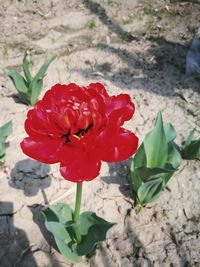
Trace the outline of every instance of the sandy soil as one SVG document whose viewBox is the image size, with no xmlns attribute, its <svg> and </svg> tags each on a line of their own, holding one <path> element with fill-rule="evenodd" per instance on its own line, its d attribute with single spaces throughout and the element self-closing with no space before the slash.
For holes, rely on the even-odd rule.
<svg viewBox="0 0 200 267">
<path fill-rule="evenodd" d="M 0 125 L 9 120 L 13 120 L 13 133 L 8 140 L 6 171 L 0 171 L 0 267 L 16 266 L 21 267 L 62 267 L 71 265 L 49 245 L 53 243 L 51 237 L 44 227 L 40 212 L 43 206 L 58 200 L 74 205 L 75 185 L 61 178 L 56 165 L 50 167 L 27 158 L 20 150 L 19 143 L 26 135 L 22 126 L 29 107 L 16 101 L 14 87 L 2 71 L 6 67 L 14 67 L 20 70 L 24 50 L 29 49 L 33 63 L 32 72 L 37 70 L 47 56 L 57 53 L 58 57 L 52 64 L 48 70 L 44 86 L 47 89 L 56 82 L 64 83 L 73 82 L 84 85 L 94 81 L 102 82 L 107 88 L 110 94 L 129 93 L 136 104 L 136 114 L 126 127 L 135 131 L 142 141 L 143 137 L 151 129 L 158 110 L 162 111 L 165 122 L 172 122 L 178 133 L 177 143 L 180 144 L 194 126 L 200 133 L 199 80 L 185 75 L 185 56 L 199 22 L 200 5 L 196 3 L 172 3 L 166 1 L 149 1 L 125 0 L 77 0 L 27 1 L 7 0 L 0 3 L 0 66 L 0 104 L 1 108 Z M 163 192 L 159 201 L 148 205 L 139 215 L 135 215 L 133 196 L 129 183 L 129 173 L 130 161 L 125 161 L 118 164 L 103 164 L 101 175 L 90 183 L 84 183 L 84 192 L 82 210 L 91 210 L 108 220 L 119 223 L 109 233 L 107 241 L 102 244 L 95 257 L 78 265 L 84 267 L 89 266 L 94 267 L 171 266 L 200 266 L 199 238 L 200 220 L 199 200 L 200 184 L 199 162 L 195 161 L 190 162 L 184 161 L 176 175 L 169 182 L 168 189 Z"/>
</svg>

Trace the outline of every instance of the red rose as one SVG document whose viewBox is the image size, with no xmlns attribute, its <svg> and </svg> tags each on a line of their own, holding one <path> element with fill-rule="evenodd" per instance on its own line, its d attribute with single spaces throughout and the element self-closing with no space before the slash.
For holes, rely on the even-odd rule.
<svg viewBox="0 0 200 267">
<path fill-rule="evenodd" d="M 117 96 L 109 96 L 102 84 L 98 83 L 93 83 L 86 87 L 81 87 L 72 83 L 67 85 L 56 84 L 51 89 L 47 91 L 42 100 L 37 102 L 34 108 L 29 111 L 25 123 L 25 129 L 29 137 L 25 138 L 21 143 L 21 147 L 24 153 L 30 157 L 41 162 L 49 164 L 60 162 L 60 172 L 65 179 L 75 182 L 81 182 L 85 180 L 91 180 L 98 176 L 100 169 L 101 161 L 111 162 L 115 162 L 127 159 L 136 151 L 138 144 L 138 138 L 131 132 L 121 127 L 125 121 L 130 120 L 134 112 L 134 106 L 128 94 L 121 94 Z"/>
</svg>

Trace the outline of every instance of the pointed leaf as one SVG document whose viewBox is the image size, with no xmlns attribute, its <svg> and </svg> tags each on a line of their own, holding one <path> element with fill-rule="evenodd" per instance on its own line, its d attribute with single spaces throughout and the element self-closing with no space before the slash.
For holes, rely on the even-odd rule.
<svg viewBox="0 0 200 267">
<path fill-rule="evenodd" d="M 172 173 L 177 169 L 174 169 L 172 165 L 168 164 L 167 166 L 166 164 L 164 168 L 153 168 L 141 167 L 136 169 L 135 171 L 138 176 L 145 182 L 149 179 L 158 178 L 156 177 L 161 177 L 165 174 L 168 173 Z"/>
<path fill-rule="evenodd" d="M 164 127 L 165 134 L 167 142 L 167 143 L 171 142 L 175 139 L 177 135 L 175 129 L 171 123 L 167 123 L 169 124 L 165 124 Z"/>
<path fill-rule="evenodd" d="M 75 247 L 75 244 L 73 243 L 68 243 L 68 245 L 66 245 L 66 243 L 62 240 L 56 237 L 54 237 L 55 239 L 56 244 L 59 250 L 64 257 L 69 260 L 73 263 L 77 263 L 81 261 L 81 257 L 78 255 L 76 250 L 74 249 L 73 251 L 73 244 Z"/>
<path fill-rule="evenodd" d="M 81 243 L 77 245 L 77 252 L 79 256 L 87 255 L 88 254 L 94 250 L 94 249 L 98 243 L 105 240 L 107 232 L 115 223 L 110 223 L 99 217 L 94 213 L 92 212 L 85 212 L 80 215 L 79 220 L 79 225 L 78 225 L 80 233 L 82 237 L 82 239 Z"/>
<path fill-rule="evenodd" d="M 4 161 L 5 155 L 5 144 L 3 140 L 0 140 L 0 157 L 2 160 L 3 161 Z"/>
<path fill-rule="evenodd" d="M 167 141 L 165 135 L 161 113 L 159 112 L 157 116 L 157 119 L 155 127 L 151 132 L 147 134 L 144 140 L 144 145 L 147 161 L 147 167 L 151 168 L 158 167 L 163 167 L 166 161 L 167 157 L 167 149 L 168 151 L 167 145 Z"/>
<path fill-rule="evenodd" d="M 200 161 L 200 138 L 199 140 L 195 140 L 190 142 L 190 144 L 185 147 L 181 152 L 183 158 L 189 160 L 195 159 L 199 159 Z"/>
<path fill-rule="evenodd" d="M 29 63 L 27 59 L 27 50 L 24 55 L 23 62 L 23 68 L 24 74 L 26 78 L 28 83 L 30 83 L 32 79 L 32 78 L 29 68 Z"/>
<path fill-rule="evenodd" d="M 158 198 L 163 188 L 163 182 L 162 178 L 158 178 L 146 182 L 142 184 L 138 191 L 138 198 L 141 204 L 150 202 Z"/>
<path fill-rule="evenodd" d="M 196 140 L 192 140 L 195 132 L 195 129 L 193 129 L 190 133 L 187 139 L 184 144 L 182 149 L 181 154 L 184 159 L 192 160 L 193 159 L 200 159 L 200 138 Z"/>
<path fill-rule="evenodd" d="M 195 131 L 195 127 L 189 134 L 185 142 L 184 143 L 183 149 L 185 149 L 191 142 L 193 138 Z"/>
<path fill-rule="evenodd" d="M 12 121 L 10 121 L 8 122 L 2 126 L 0 128 L 0 140 L 4 140 L 3 139 L 5 140 L 7 136 L 8 137 L 12 132 Z"/>
<path fill-rule="evenodd" d="M 9 76 L 17 90 L 18 90 L 19 93 L 25 93 L 25 95 L 28 91 L 28 90 L 25 79 L 16 71 L 11 69 L 5 69 L 5 73 Z"/>
<path fill-rule="evenodd" d="M 44 211 L 43 212 L 43 213 L 45 217 L 45 225 L 48 230 L 53 234 L 56 244 L 59 250 L 62 254 L 65 257 L 69 260 L 74 263 L 80 262 L 80 258 L 77 253 L 75 240 L 72 233 L 73 232 L 72 227 L 67 227 L 68 220 L 72 221 L 72 212 L 71 208 L 67 205 L 66 204 L 58 203 L 58 204 L 50 206 L 49 208 Z"/>
<path fill-rule="evenodd" d="M 132 161 L 130 170 L 131 180 L 132 186 L 135 193 L 137 193 L 137 191 L 141 185 L 142 183 L 142 181 L 138 175 L 136 174 L 135 169 L 142 166 L 146 166 L 146 157 L 144 148 L 144 144 L 142 143 L 136 153 Z"/>
<path fill-rule="evenodd" d="M 52 61 L 57 57 L 55 55 L 53 56 L 46 60 L 46 61 L 41 67 L 35 76 L 34 79 L 37 80 L 43 79 L 48 67 Z"/>
<path fill-rule="evenodd" d="M 135 171 L 131 171 L 131 182 L 133 189 L 133 190 L 137 195 L 137 192 L 139 188 L 142 184 L 142 179 L 139 177 Z"/>
<path fill-rule="evenodd" d="M 47 69 L 50 64 L 56 57 L 57 56 L 52 56 L 45 62 L 39 70 L 35 77 L 32 80 L 30 85 L 31 91 L 31 97 L 30 101 L 32 106 L 38 101 L 38 98 L 42 90 L 43 85 L 43 81 L 45 73 L 46 73 Z"/>
<path fill-rule="evenodd" d="M 5 160 L 5 154 L 1 154 L 3 155 L 0 155 L 0 164 L 3 164 Z"/>
<path fill-rule="evenodd" d="M 134 164 L 134 168 L 137 168 L 142 166 L 146 166 L 146 156 L 145 152 L 144 143 L 142 143 L 136 153 L 133 159 Z M 133 165 L 132 168 L 133 170 Z"/>
<path fill-rule="evenodd" d="M 163 175 L 162 180 L 163 178 L 163 188 L 164 188 L 170 179 L 172 177 L 173 173 L 165 173 L 167 174 Z"/>
<path fill-rule="evenodd" d="M 172 143 L 174 142 L 172 142 L 168 144 L 168 152 L 167 163 L 171 164 L 175 170 L 177 170 L 181 163 L 181 156 L 179 152 L 176 148 L 174 144 Z"/>
<path fill-rule="evenodd" d="M 43 80 L 41 79 L 36 80 L 34 79 L 32 84 L 31 85 L 31 96 L 30 101 L 32 106 L 34 106 L 34 105 L 38 100 L 38 98 L 42 90 L 43 84 Z"/>
<path fill-rule="evenodd" d="M 57 217 L 58 219 L 61 223 L 65 224 L 70 221 L 72 221 L 73 217 L 73 212 L 69 205 L 68 205 L 64 203 L 57 203 L 57 204 L 49 206 L 49 207 L 54 213 Z"/>
<path fill-rule="evenodd" d="M 10 121 L 8 122 L 2 126 L 0 128 L 0 163 L 3 163 L 5 158 L 5 151 L 6 147 L 5 145 L 5 141 L 9 134 L 11 134 L 12 130 L 12 122 Z"/>
</svg>

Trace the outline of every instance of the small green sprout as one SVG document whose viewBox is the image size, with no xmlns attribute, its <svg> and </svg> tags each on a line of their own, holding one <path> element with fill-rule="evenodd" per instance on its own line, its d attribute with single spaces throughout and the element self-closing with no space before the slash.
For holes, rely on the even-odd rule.
<svg viewBox="0 0 200 267">
<path fill-rule="evenodd" d="M 17 72 L 16 70 L 12 69 L 5 69 L 5 72 L 9 77 L 12 81 L 19 94 L 19 97 L 22 102 L 33 106 L 38 100 L 39 94 L 41 93 L 43 85 L 43 80 L 48 67 L 52 61 L 57 57 L 53 56 L 46 60 L 46 61 L 41 67 L 37 73 L 33 78 L 31 74 L 29 67 L 30 63 L 27 59 L 27 52 L 25 52 L 25 53 L 22 66 L 23 66 L 24 77 Z"/>
</svg>

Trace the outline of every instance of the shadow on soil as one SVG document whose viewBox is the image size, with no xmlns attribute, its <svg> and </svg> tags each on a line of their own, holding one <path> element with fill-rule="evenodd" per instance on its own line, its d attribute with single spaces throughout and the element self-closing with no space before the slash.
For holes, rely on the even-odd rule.
<svg viewBox="0 0 200 267">
<path fill-rule="evenodd" d="M 130 177 L 130 173 L 131 159 L 117 163 L 108 163 L 109 171 L 110 176 L 106 176 L 102 177 L 102 180 L 108 184 L 118 184 L 120 192 L 126 197 L 133 199 L 135 198 L 133 191 L 131 187 L 130 180 L 129 175 Z"/>
<path fill-rule="evenodd" d="M 107 26 L 111 32 L 114 32 L 122 41 L 126 42 L 130 42 L 136 39 L 132 36 L 132 34 L 124 30 L 123 29 L 121 26 L 113 22 L 108 16 L 104 7 L 103 7 L 98 3 L 94 1 L 90 0 L 83 0 L 83 3 L 87 9 L 89 9 L 91 13 L 95 14 L 103 24 Z"/>
<path fill-rule="evenodd" d="M 83 70 L 77 69 L 83 76 L 92 79 L 96 79 L 96 76 L 100 75 L 104 80 L 108 80 L 120 88 L 123 88 L 124 84 L 129 89 L 138 89 L 143 88 L 144 90 L 152 92 L 159 95 L 173 97 L 179 89 L 186 89 L 190 88 L 195 91 L 200 93 L 200 82 L 198 77 L 188 76 L 185 74 L 186 56 L 190 46 L 189 43 L 182 44 L 167 40 L 163 37 L 149 37 L 145 39 L 142 37 L 136 39 L 129 33 L 123 30 L 121 26 L 114 23 L 112 21 L 108 16 L 104 7 L 97 3 L 91 0 L 83 0 L 84 5 L 88 9 L 100 19 L 102 23 L 108 27 L 110 31 L 114 33 L 122 40 L 132 42 L 129 46 L 130 50 L 132 46 L 141 44 L 144 48 L 144 41 L 147 41 L 147 47 L 139 52 L 130 52 L 129 49 L 105 43 L 97 43 L 96 48 L 108 53 L 116 55 L 126 66 L 119 69 L 118 67 L 116 71 L 112 69 L 112 62 L 104 62 L 96 60 L 95 63 L 87 59 L 88 66 Z M 104 66 L 109 66 L 108 68 Z"/>
<path fill-rule="evenodd" d="M 106 267 L 115 266 L 112 264 L 116 263 L 116 266 L 131 266 L 138 267 L 143 266 L 154 267 L 153 262 L 149 259 L 148 254 L 144 246 L 141 242 L 138 237 L 134 232 L 134 224 L 132 223 L 132 219 L 129 214 L 124 221 L 124 229 L 123 236 L 120 236 L 114 237 L 108 241 L 106 241 L 106 247 L 101 247 L 99 253 L 98 262 L 95 261 L 95 258 L 91 259 L 91 266 L 98 267 L 102 266 Z"/>
<path fill-rule="evenodd" d="M 32 247 L 29 242 L 25 231 L 14 226 L 14 221 L 13 202 L 0 202 L 0 223 L 1 227 L 0 232 L 0 267 L 6 267 L 10 266 L 15 267 L 40 267 L 36 263 L 31 250 Z"/>
<path fill-rule="evenodd" d="M 44 249 L 34 246 L 37 244 L 30 244 L 30 243 L 24 230 L 18 228 L 14 226 L 14 217 L 16 212 L 13 211 L 13 202 L 0 202 L 0 226 L 1 224 L 0 233 L 0 267 L 41 267 L 36 262 L 34 258 L 34 253 L 41 252 L 45 254 L 49 258 L 48 263 L 49 261 L 48 267 L 61 267 L 61 266 L 52 253 L 51 255 L 51 250 Z M 38 220 L 42 220 L 37 218 L 40 214 L 38 209 L 37 215 L 33 211 L 33 220 L 38 223 Z M 45 237 L 51 238 L 49 234 L 47 236 L 47 230 L 43 229 L 43 234 L 45 231 Z M 50 244 L 53 245 L 53 243 L 51 240 Z"/>
<path fill-rule="evenodd" d="M 96 79 L 96 76 L 100 75 L 104 80 L 108 80 L 120 88 L 126 87 L 128 89 L 143 89 L 148 92 L 163 96 L 172 97 L 177 94 L 179 90 L 191 88 L 194 91 L 200 93 L 200 82 L 198 77 L 185 75 L 185 58 L 189 47 L 176 43 L 166 41 L 164 38 L 155 38 L 151 40 L 150 48 L 145 51 L 134 53 L 129 51 L 125 48 L 120 48 L 104 43 L 98 43 L 97 48 L 105 52 L 116 55 L 126 66 L 116 70 L 118 71 L 112 70 L 112 62 L 98 63 L 97 59 L 95 63 L 93 62 L 87 61 L 88 65 L 84 70 L 78 69 L 78 70 L 82 75 L 91 79 Z"/>
<path fill-rule="evenodd" d="M 41 190 L 42 193 L 46 204 L 47 201 L 44 189 L 50 186 L 51 184 L 51 178 L 49 174 L 50 170 L 49 166 L 33 160 L 29 159 L 25 159 L 16 163 L 15 167 L 11 170 L 11 180 L 9 181 L 9 185 L 14 188 L 21 190 L 23 190 L 25 195 L 28 196 L 34 196 Z"/>
<path fill-rule="evenodd" d="M 169 235 L 172 242 L 175 247 L 177 254 L 179 258 L 180 267 L 181 266 L 186 267 L 199 266 L 195 264 L 199 264 L 197 262 L 191 263 L 190 251 L 188 251 L 187 247 L 184 243 L 184 241 L 178 238 L 178 234 L 180 234 L 180 232 L 177 233 L 172 225 L 168 224 L 167 227 L 168 228 L 164 231 L 167 231 L 168 235 Z M 187 237 L 183 230 L 184 235 L 183 235 L 187 240 Z M 164 248 L 167 250 L 169 250 L 169 248 Z"/>
<path fill-rule="evenodd" d="M 44 217 L 42 215 L 42 211 L 44 210 L 44 206 L 36 204 L 34 205 L 29 206 L 30 211 L 32 212 L 33 218 L 34 223 L 38 226 L 44 238 L 50 246 L 57 250 L 58 250 L 52 234 L 46 229 L 44 222 Z"/>
</svg>

